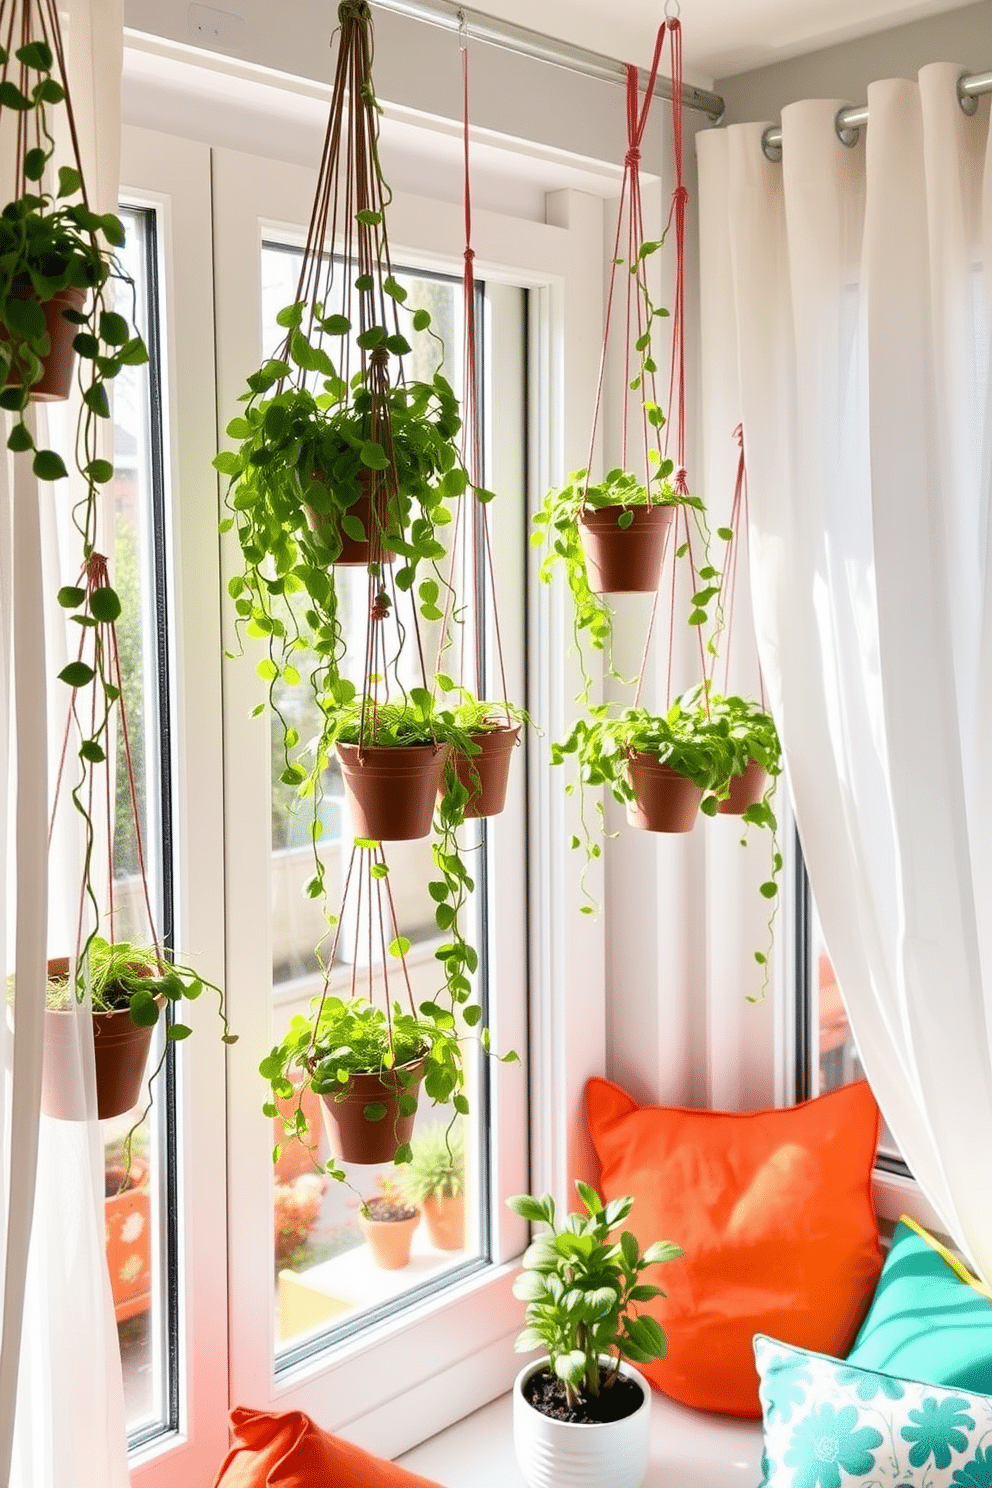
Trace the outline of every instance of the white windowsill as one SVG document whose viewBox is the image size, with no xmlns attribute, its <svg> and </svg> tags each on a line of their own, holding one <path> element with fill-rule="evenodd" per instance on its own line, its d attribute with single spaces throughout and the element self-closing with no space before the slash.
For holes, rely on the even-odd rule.
<svg viewBox="0 0 992 1488">
<path fill-rule="evenodd" d="M 654 1393 L 652 1399 L 652 1439 L 650 1464 L 643 1488 L 755 1488 L 761 1481 L 762 1430 L 760 1421 L 693 1411 Z M 401 1464 L 446 1488 L 527 1488 L 515 1460 L 512 1436 L 512 1397 L 508 1393 L 400 1457 Z"/>
</svg>

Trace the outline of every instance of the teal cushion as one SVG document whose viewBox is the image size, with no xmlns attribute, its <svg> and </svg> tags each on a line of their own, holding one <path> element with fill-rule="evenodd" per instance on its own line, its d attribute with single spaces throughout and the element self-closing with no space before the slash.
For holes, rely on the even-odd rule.
<svg viewBox="0 0 992 1488">
<path fill-rule="evenodd" d="M 947 1250 L 905 1215 L 896 1226 L 893 1240 L 868 1314 L 847 1358 L 853 1365 L 922 1381 L 992 1394 L 992 1298 Z"/>
<path fill-rule="evenodd" d="M 850 1488 L 859 1483 L 868 1488 L 992 1488 L 992 1396 L 942 1388 L 867 1370 L 758 1335 L 754 1341 L 764 1425 L 763 1488 Z"/>
</svg>

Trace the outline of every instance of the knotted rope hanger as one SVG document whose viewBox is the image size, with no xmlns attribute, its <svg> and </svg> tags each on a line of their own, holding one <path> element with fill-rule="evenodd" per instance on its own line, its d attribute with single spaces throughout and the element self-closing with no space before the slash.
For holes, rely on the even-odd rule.
<svg viewBox="0 0 992 1488">
<path fill-rule="evenodd" d="M 479 342 L 477 326 L 477 288 L 474 269 L 475 254 L 472 241 L 472 210 L 470 140 L 470 64 L 467 27 L 463 17 L 459 30 L 462 73 L 463 196 L 465 243 L 463 254 L 463 340 L 462 459 L 468 473 L 469 488 L 458 501 L 451 543 L 451 581 L 447 591 L 438 652 L 438 672 L 448 645 L 457 569 L 463 592 L 472 592 L 473 602 L 470 620 L 475 698 L 481 701 L 485 695 L 484 621 L 487 597 L 492 616 L 501 699 L 506 705 L 508 697 L 504 651 L 498 608 L 488 506 L 475 493 L 484 485 L 483 416 L 479 385 Z M 468 670 L 465 652 L 469 639 L 463 624 L 459 649 L 459 680 L 464 686 Z M 512 727 L 512 718 L 506 706 L 506 723 Z"/>
</svg>

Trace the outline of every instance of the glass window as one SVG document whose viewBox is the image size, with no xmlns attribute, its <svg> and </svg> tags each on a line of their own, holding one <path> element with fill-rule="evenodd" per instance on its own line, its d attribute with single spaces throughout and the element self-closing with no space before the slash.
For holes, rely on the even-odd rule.
<svg viewBox="0 0 992 1488">
<path fill-rule="evenodd" d="M 167 846 L 171 839 L 170 778 L 164 580 L 161 394 L 156 273 L 156 218 L 153 210 L 125 208 L 120 211 L 128 239 L 120 257 L 137 290 L 133 305 L 129 287 L 118 287 L 119 309 L 136 323 L 148 346 L 151 361 L 144 367 L 125 367 L 114 383 L 113 581 L 123 605 L 117 628 L 127 726 L 143 852 L 156 934 L 168 945 L 172 929 L 172 888 Z M 169 1340 L 176 1331 L 176 1286 L 170 1259 L 175 1250 L 174 1071 L 171 1053 L 156 1081 L 149 1116 L 134 1130 L 143 1107 L 103 1124 L 106 1182 L 105 1215 L 107 1258 L 122 1358 L 129 1443 L 134 1447 L 176 1423 L 176 1383 Z M 145 944 L 149 936 L 121 724 L 118 720 L 113 849 L 115 937 Z M 161 1039 L 155 1039 L 149 1057 L 149 1074 L 161 1058 Z M 132 1134 L 130 1172 L 125 1163 L 124 1142 Z"/>
<path fill-rule="evenodd" d="M 325 1179 L 304 1147 L 283 1138 L 283 1123 L 274 1121 L 273 1139 L 284 1144 L 274 1171 L 273 1208 L 276 1356 L 284 1367 L 332 1330 L 336 1336 L 365 1324 L 401 1299 L 411 1300 L 484 1264 L 490 1257 L 488 1181 L 485 1140 L 488 1088 L 486 1060 L 470 1062 L 467 1092 L 472 1114 L 452 1123 L 450 1106 L 435 1111 L 422 1096 L 412 1140 L 413 1165 L 345 1166 L 346 1184 Z M 303 891 L 313 872 L 309 816 L 296 812 L 292 789 L 280 784 L 283 725 L 272 715 L 272 841 L 271 874 L 273 1036 L 279 1039 L 293 1015 L 307 1012 L 324 983 L 315 948 L 331 945 L 321 905 Z M 412 944 L 406 958 L 409 994 L 416 1006 L 436 996 L 442 975 L 435 953 L 441 941 L 427 884 L 434 876 L 430 839 L 385 844 L 396 927 Z M 429 379 L 439 366 L 461 397 L 457 367 L 462 339 L 462 288 L 459 280 L 444 276 L 396 272 L 410 307 L 428 309 L 436 336 L 405 359 L 408 378 Z M 369 905 L 352 902 L 343 923 L 328 989 L 333 996 L 365 996 L 382 1006 L 384 996 L 382 964 L 371 950 Z M 336 762 L 324 775 L 321 852 L 327 871 L 329 909 L 337 910 L 351 853 L 351 840 Z M 263 346 L 273 355 L 286 334 L 276 323 L 277 312 L 295 299 L 301 257 L 297 250 L 267 243 L 262 250 Z M 334 571 L 351 680 L 360 681 L 368 601 L 368 574 L 364 567 L 339 567 Z M 478 821 L 462 829 L 477 884 L 465 928 L 466 939 L 481 950 L 477 985 L 485 1009 L 488 967 L 481 905 L 486 899 L 486 825 Z M 276 701 L 304 740 L 317 732 L 316 706 L 304 686 L 282 689 Z M 360 1214 L 361 1202 L 376 1197 L 390 1199 L 411 1218 L 369 1227 Z M 310 1094 L 306 1110 L 315 1156 L 322 1161 L 329 1153 L 322 1100 Z M 428 681 L 435 669 L 441 624 L 419 622 Z M 410 674 L 399 679 L 407 686 L 421 683 L 416 647 L 409 646 Z M 387 1242 L 399 1246 L 394 1254 L 380 1248 Z M 420 1192 L 434 1180 L 438 1193 Z"/>
<path fill-rule="evenodd" d="M 864 1072 L 824 938 L 797 837 L 795 841 L 799 880 L 797 899 L 800 923 L 797 989 L 797 1016 L 800 1036 L 797 1040 L 797 1098 L 825 1093 L 864 1077 Z M 907 1175 L 909 1171 L 887 1126 L 883 1120 L 878 1147 L 879 1166 Z"/>
</svg>

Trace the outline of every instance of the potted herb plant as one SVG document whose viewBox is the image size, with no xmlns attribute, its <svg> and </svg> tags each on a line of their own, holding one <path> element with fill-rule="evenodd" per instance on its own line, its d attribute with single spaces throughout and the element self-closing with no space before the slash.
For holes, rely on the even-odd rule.
<svg viewBox="0 0 992 1488">
<path fill-rule="evenodd" d="M 399 1182 L 403 1196 L 408 1202 L 419 1206 L 425 1220 L 432 1245 L 441 1250 L 457 1250 L 463 1248 L 465 1227 L 464 1200 L 465 1165 L 464 1134 L 460 1120 L 447 1124 L 435 1123 L 416 1133 L 412 1143 L 410 1164 L 402 1172 Z"/>
<path fill-rule="evenodd" d="M 108 941 L 96 934 L 85 944 L 73 986 L 67 960 L 50 962 L 46 1012 L 46 1058 L 44 1063 L 42 1102 L 46 1114 L 63 1119 L 82 1119 L 86 1114 L 76 1107 L 77 1079 L 73 1069 L 74 1047 L 71 1006 L 74 998 L 81 1001 L 88 985 L 92 1012 L 98 1119 L 103 1120 L 132 1111 L 140 1099 L 152 1033 L 166 1005 L 198 998 L 207 987 L 217 994 L 224 1042 L 233 1043 L 237 1038 L 229 1030 L 222 991 L 187 967 L 167 962 L 155 947 Z M 186 1039 L 192 1033 L 188 1025 L 175 1021 L 166 1021 L 166 1045 Z"/>
<path fill-rule="evenodd" d="M 409 1264 L 413 1236 L 420 1221 L 420 1211 L 416 1205 L 408 1200 L 395 1180 L 390 1177 L 380 1177 L 378 1194 L 366 1200 L 360 1205 L 358 1215 L 359 1227 L 367 1242 L 374 1264 L 382 1269 L 391 1270 L 401 1269 Z"/>
<path fill-rule="evenodd" d="M 730 738 L 738 747 L 733 769 L 723 797 L 718 804 L 719 813 L 746 817 L 749 811 L 763 802 L 770 777 L 774 788 L 774 781 L 781 772 L 781 747 L 774 720 L 759 702 L 732 695 L 725 696 L 709 691 L 711 715 L 727 721 Z"/>
<path fill-rule="evenodd" d="M 272 1099 L 262 1108 L 272 1119 L 280 1114 L 278 1102 L 293 1102 L 285 1133 L 306 1142 L 309 1137 L 302 1096 L 309 1088 L 322 1098 L 331 1118 L 333 1154 L 324 1171 L 343 1180 L 339 1162 L 368 1164 L 410 1161 L 410 1143 L 421 1083 L 430 1098 L 438 1103 L 464 1102 L 462 1053 L 453 1018 L 417 1016 L 394 1003 L 388 1012 L 360 997 L 346 1001 L 328 994 L 317 1002 L 312 1016 L 295 1015 L 281 1043 L 260 1063 L 260 1072 L 270 1084 Z"/>
<path fill-rule="evenodd" d="M 665 1294 L 643 1278 L 648 1268 L 681 1256 L 681 1247 L 669 1241 L 655 1242 L 642 1254 L 634 1236 L 627 1230 L 614 1234 L 633 1209 L 633 1198 L 620 1198 L 604 1206 L 594 1188 L 580 1181 L 575 1184 L 586 1213 L 570 1213 L 559 1227 L 552 1197 L 513 1196 L 507 1202 L 512 1211 L 532 1223 L 546 1226 L 525 1251 L 522 1270 L 514 1284 L 514 1294 L 526 1303 L 526 1326 L 514 1343 L 518 1353 L 544 1349 L 545 1356 L 521 1370 L 513 1390 L 514 1440 L 518 1463 L 529 1488 L 573 1488 L 592 1483 L 609 1483 L 612 1488 L 641 1488 L 647 1467 L 650 1441 L 650 1387 L 633 1365 L 666 1356 L 666 1335 L 653 1317 L 638 1314 L 637 1305 Z"/>
</svg>

